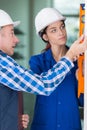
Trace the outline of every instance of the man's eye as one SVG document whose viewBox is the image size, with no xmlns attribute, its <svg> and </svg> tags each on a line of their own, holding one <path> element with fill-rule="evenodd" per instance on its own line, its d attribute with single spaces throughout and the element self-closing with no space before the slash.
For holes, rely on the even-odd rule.
<svg viewBox="0 0 87 130">
<path fill-rule="evenodd" d="M 11 36 L 14 36 L 14 32 L 11 32 Z"/>
</svg>

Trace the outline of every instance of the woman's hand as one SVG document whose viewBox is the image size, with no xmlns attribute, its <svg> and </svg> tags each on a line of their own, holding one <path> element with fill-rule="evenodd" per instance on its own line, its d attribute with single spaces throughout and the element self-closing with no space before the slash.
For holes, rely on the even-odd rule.
<svg viewBox="0 0 87 130">
<path fill-rule="evenodd" d="M 66 54 L 67 57 L 73 61 L 79 59 L 77 58 L 85 52 L 86 49 L 87 51 L 87 36 L 82 35 L 82 36 L 75 41 L 71 46 L 67 53 Z"/>
</svg>

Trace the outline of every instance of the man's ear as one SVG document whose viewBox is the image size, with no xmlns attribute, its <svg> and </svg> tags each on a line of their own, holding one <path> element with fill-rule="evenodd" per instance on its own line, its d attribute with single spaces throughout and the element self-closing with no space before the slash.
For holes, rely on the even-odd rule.
<svg viewBox="0 0 87 130">
<path fill-rule="evenodd" d="M 1 43 L 2 45 L 1 38 L 1 32 L 0 35 L 0 51 L 1 49 Z"/>
</svg>

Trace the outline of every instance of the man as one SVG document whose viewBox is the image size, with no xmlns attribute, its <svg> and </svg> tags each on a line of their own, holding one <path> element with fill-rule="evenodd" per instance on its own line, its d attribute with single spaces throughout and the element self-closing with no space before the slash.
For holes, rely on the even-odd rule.
<svg viewBox="0 0 87 130">
<path fill-rule="evenodd" d="M 22 115 L 22 107 L 24 106 L 19 107 L 19 97 L 21 94 L 17 92 L 10 89 L 11 88 L 6 87 L 2 84 L 0 84 L 0 130 L 22 130 L 24 126 L 24 128 L 26 128 L 28 124 L 29 119 L 28 115 Z M 0 46 L 4 52 L 5 52 L 10 55 L 13 55 L 14 51 L 13 51 L 15 46 L 16 46 L 15 42 L 14 41 L 18 42 L 17 38 L 15 36 L 15 40 L 12 42 L 10 37 L 13 35 L 13 31 L 11 32 L 9 32 L 8 27 L 1 29 L 1 25 L 5 26 L 4 24 L 9 21 L 11 20 L 9 16 L 4 12 L 1 9 L 0 12 L 0 19 L 3 19 L 1 20 L 0 21 L 0 29 L 3 38 L 2 37 L 3 42 L 1 42 L 1 41 L 1 37 L 0 40 L 1 43 Z M 17 24 L 15 22 L 15 26 L 16 25 L 20 23 L 18 21 Z M 18 113 L 20 112 L 20 116 Z M 19 123 L 20 121 L 20 125 L 19 127 Z M 1 30 L 3 30 L 2 32 Z M 19 109 L 20 107 L 20 110 Z"/>
</svg>

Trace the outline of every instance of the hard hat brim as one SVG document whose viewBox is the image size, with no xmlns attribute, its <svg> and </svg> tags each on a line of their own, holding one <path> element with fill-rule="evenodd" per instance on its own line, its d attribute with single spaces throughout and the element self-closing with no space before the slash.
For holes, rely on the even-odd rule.
<svg viewBox="0 0 87 130">
<path fill-rule="evenodd" d="M 18 26 L 20 23 L 20 21 L 17 21 L 13 22 L 14 27 Z"/>
</svg>

